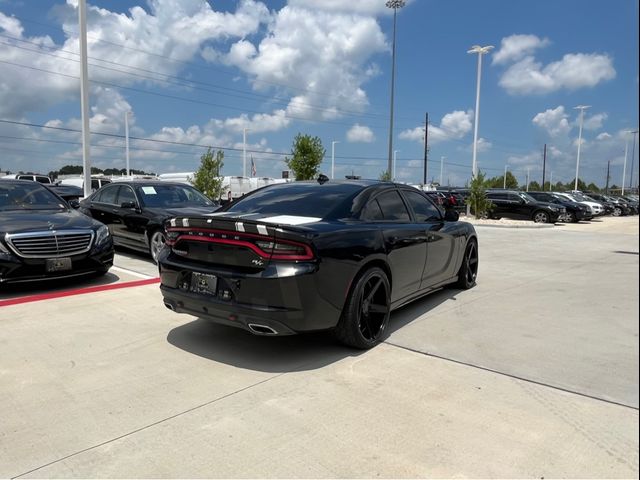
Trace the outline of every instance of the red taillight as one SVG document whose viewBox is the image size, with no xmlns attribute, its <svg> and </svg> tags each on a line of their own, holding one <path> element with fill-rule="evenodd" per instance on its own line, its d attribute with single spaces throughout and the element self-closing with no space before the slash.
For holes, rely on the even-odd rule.
<svg viewBox="0 0 640 480">
<path fill-rule="evenodd" d="M 248 248 L 263 258 L 277 260 L 302 261 L 311 260 L 315 257 L 312 250 L 307 244 L 286 240 L 280 240 L 274 241 L 264 236 L 226 231 L 200 229 L 180 228 L 167 228 L 168 237 L 166 242 L 169 246 L 173 246 L 177 244 L 182 240 L 196 241 L 238 246 Z"/>
</svg>

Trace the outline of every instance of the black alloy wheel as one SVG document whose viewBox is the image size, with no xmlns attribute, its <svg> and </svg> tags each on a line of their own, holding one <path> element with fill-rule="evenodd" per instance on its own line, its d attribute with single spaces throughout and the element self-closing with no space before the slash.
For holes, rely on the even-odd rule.
<svg viewBox="0 0 640 480">
<path fill-rule="evenodd" d="M 613 213 L 612 211 L 613 216 L 621 216 L 623 212 L 622 213 L 622 208 L 618 206 L 616 206 L 615 208 L 614 206 Z"/>
<path fill-rule="evenodd" d="M 475 239 L 471 239 L 467 245 L 463 259 L 463 261 L 458 273 L 458 280 L 455 286 L 461 289 L 471 289 L 476 283 L 479 260 L 477 243 Z"/>
<path fill-rule="evenodd" d="M 534 213 L 533 217 L 533 221 L 536 223 L 550 223 L 550 218 L 549 214 L 543 211 L 539 210 Z"/>
<path fill-rule="evenodd" d="M 345 305 L 342 316 L 335 330 L 335 334 L 339 341 L 348 346 L 360 349 L 368 349 L 378 344 L 384 336 L 389 322 L 390 312 L 390 285 L 386 273 L 380 268 L 374 267 L 367 270 L 357 279 Z"/>
<path fill-rule="evenodd" d="M 578 221 L 574 212 L 570 212 L 568 211 L 565 216 L 565 222 L 568 223 L 575 223 Z"/>
</svg>

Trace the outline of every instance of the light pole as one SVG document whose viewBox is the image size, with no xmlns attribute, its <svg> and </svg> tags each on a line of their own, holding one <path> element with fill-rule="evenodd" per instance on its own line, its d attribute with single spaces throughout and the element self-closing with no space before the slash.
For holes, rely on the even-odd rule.
<svg viewBox="0 0 640 480">
<path fill-rule="evenodd" d="M 396 31 L 396 24 L 397 10 L 405 5 L 405 0 L 388 0 L 385 4 L 388 8 L 392 8 L 394 12 L 393 21 L 393 32 L 392 55 L 391 85 L 390 100 L 390 121 L 389 130 L 388 153 L 388 171 L 391 176 L 392 170 L 393 135 L 394 98 L 395 73 Z"/>
<path fill-rule="evenodd" d="M 340 143 L 339 141 L 333 141 L 331 142 L 332 146 L 332 151 L 331 170 L 331 179 L 334 179 L 334 174 L 335 148 L 335 144 Z"/>
<path fill-rule="evenodd" d="M 527 193 L 529 191 L 530 175 L 530 168 L 528 167 L 527 166 L 526 184 L 526 189 Z"/>
<path fill-rule="evenodd" d="M 442 187 L 443 183 L 443 173 L 444 159 L 447 157 L 441 156 L 440 174 L 440 184 Z"/>
<path fill-rule="evenodd" d="M 396 155 L 399 150 L 394 150 L 393 153 L 393 160 L 392 177 L 392 181 L 395 181 L 396 175 Z"/>
<path fill-rule="evenodd" d="M 479 119 L 480 97 L 481 74 L 482 64 L 482 56 L 490 52 L 494 47 L 490 45 L 482 47 L 475 44 L 467 53 L 478 53 L 477 81 L 476 98 L 474 129 L 473 151 L 472 158 L 472 179 L 476 177 L 477 173 L 477 145 L 478 127 Z"/>
<path fill-rule="evenodd" d="M 550 190 L 548 191 L 552 191 L 552 183 L 553 173 L 554 172 L 550 171 Z"/>
<path fill-rule="evenodd" d="M 579 131 L 578 148 L 577 152 L 576 171 L 576 175 L 574 189 L 576 192 L 578 189 L 578 182 L 579 166 L 581 147 L 581 141 L 583 124 L 584 114 L 584 110 L 591 106 L 580 105 L 573 108 L 580 110 L 580 120 Z"/>
<path fill-rule="evenodd" d="M 636 142 L 636 135 L 638 132 L 637 128 L 636 130 L 632 131 L 629 132 L 633 134 L 632 159 L 631 160 L 630 183 L 629 188 L 631 190 L 633 189 L 634 167 L 635 148 Z"/>
<path fill-rule="evenodd" d="M 79 0 L 78 5 L 79 36 L 80 68 L 81 115 L 82 121 L 82 135 L 83 169 L 84 195 L 86 197 L 92 194 L 91 183 L 90 139 L 89 89 L 88 68 L 87 35 L 86 10 L 86 0 Z"/>
<path fill-rule="evenodd" d="M 246 128 L 243 128 L 243 177 L 246 177 L 246 132 L 251 129 Z"/>
<path fill-rule="evenodd" d="M 128 118 L 132 111 L 126 111 L 124 115 L 125 127 L 125 146 L 126 168 L 126 174 L 128 178 L 130 175 L 130 165 L 129 142 L 129 135 Z"/>
<path fill-rule="evenodd" d="M 506 163 L 505 165 L 504 172 L 503 185 L 503 189 L 506 189 L 506 178 L 508 165 Z"/>
<path fill-rule="evenodd" d="M 623 167 L 622 184 L 621 191 L 621 195 L 624 195 L 625 186 L 626 178 L 626 166 L 628 151 L 628 145 L 629 139 L 628 134 L 625 143 L 625 151 Z M 626 133 L 631 133 L 632 131 L 627 129 Z"/>
</svg>

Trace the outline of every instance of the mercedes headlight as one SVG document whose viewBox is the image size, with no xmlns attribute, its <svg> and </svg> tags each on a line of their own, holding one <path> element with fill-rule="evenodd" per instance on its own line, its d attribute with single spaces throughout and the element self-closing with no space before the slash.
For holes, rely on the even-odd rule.
<svg viewBox="0 0 640 480">
<path fill-rule="evenodd" d="M 110 236 L 108 226 L 104 225 L 100 227 L 99 227 L 96 233 L 96 245 L 99 245 L 105 242 Z"/>
</svg>

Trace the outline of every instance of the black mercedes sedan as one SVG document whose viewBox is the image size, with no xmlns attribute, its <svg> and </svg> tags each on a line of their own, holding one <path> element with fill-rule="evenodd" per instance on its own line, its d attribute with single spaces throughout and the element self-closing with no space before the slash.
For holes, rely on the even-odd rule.
<svg viewBox="0 0 640 480">
<path fill-rule="evenodd" d="M 441 209 L 423 193 L 413 187 L 386 182 L 358 180 L 342 182 L 297 182 L 273 185 L 256 190 L 213 214 L 197 216 L 179 216 L 167 222 L 167 245 L 158 256 L 164 302 L 169 309 L 210 319 L 217 323 L 239 327 L 260 335 L 282 335 L 332 329 L 340 341 L 349 346 L 364 349 L 374 346 L 384 337 L 392 310 L 449 284 L 467 290 L 475 285 L 478 268 L 478 241 L 473 225 L 459 221 L 456 211 Z"/>
<path fill-rule="evenodd" d="M 112 265 L 114 253 L 112 240 L 107 227 L 72 208 L 61 198 L 39 183 L 25 180 L 5 180 L 0 183 L 0 284 L 57 279 L 94 273 L 105 274 Z"/>
<path fill-rule="evenodd" d="M 213 212 L 220 206 L 213 202 L 191 186 L 181 183 L 141 180 L 109 183 L 80 202 L 80 211 L 107 225 L 113 238 L 115 245 L 149 253 L 156 262 L 158 251 L 163 247 L 166 240 L 163 222 L 169 218 L 180 215 L 199 215 Z"/>
</svg>

